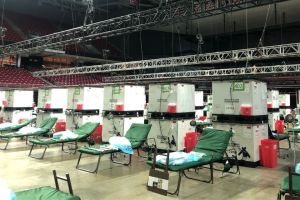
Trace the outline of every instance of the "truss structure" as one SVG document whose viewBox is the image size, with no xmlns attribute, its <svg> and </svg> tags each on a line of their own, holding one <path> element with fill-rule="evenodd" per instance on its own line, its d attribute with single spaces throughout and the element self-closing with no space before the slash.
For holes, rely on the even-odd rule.
<svg viewBox="0 0 300 200">
<path fill-rule="evenodd" d="M 177 67 L 197 65 L 205 64 L 220 63 L 257 60 L 262 59 L 280 58 L 287 57 L 293 57 L 300 56 L 300 43 L 290 43 L 292 44 L 287 44 L 255 48 L 235 50 L 202 54 L 189 55 L 185 56 L 173 57 L 156 59 L 137 61 L 117 63 L 89 66 L 51 70 L 34 72 L 33 75 L 37 77 L 53 76 L 66 75 L 78 74 L 97 73 L 103 73 L 119 71 L 123 71 L 145 69 L 158 68 Z"/>
<path fill-rule="evenodd" d="M 241 77 L 242 76 L 246 76 L 253 75 L 251 76 L 267 75 L 265 74 L 272 75 L 296 74 L 300 74 L 300 64 L 293 65 L 281 65 L 271 66 L 253 67 L 231 68 L 223 69 L 201 70 L 190 71 L 174 72 L 157 73 L 145 74 L 132 75 L 122 76 L 113 76 L 104 78 L 104 82 L 108 83 L 136 81 L 141 81 L 171 79 L 197 78 L 202 79 L 209 79 L 214 77 L 225 78 L 223 77 L 237 76 Z"/>
<path fill-rule="evenodd" d="M 4 56 L 20 54 L 32 54 L 37 53 L 47 48 L 62 48 L 64 45 L 78 42 L 78 43 L 96 39 L 100 37 L 110 37 L 146 29 L 156 26 L 166 25 L 183 21 L 189 19 L 206 17 L 220 14 L 226 12 L 235 11 L 243 9 L 285 1 L 287 0 L 205 0 L 180 0 L 173 3 L 167 3 L 161 7 L 139 12 L 94 23 L 64 31 L 23 41 L 0 47 L 0 54 Z"/>
</svg>

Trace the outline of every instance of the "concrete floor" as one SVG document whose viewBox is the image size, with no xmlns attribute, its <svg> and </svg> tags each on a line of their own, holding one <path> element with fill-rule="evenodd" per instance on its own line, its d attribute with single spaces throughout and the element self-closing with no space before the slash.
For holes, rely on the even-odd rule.
<svg viewBox="0 0 300 200">
<path fill-rule="evenodd" d="M 39 160 L 28 157 L 29 147 L 23 142 L 16 140 L 9 145 L 9 149 L 5 151 L 0 151 L 0 183 L 4 183 L 13 190 L 16 191 L 47 185 L 54 186 L 52 171 L 55 168 L 59 174 L 69 173 L 72 181 L 74 193 L 78 195 L 84 200 L 113 199 L 141 199 L 145 200 L 150 199 L 195 199 L 226 200 L 224 199 L 236 200 L 240 199 L 245 200 L 255 199 L 274 200 L 278 192 L 280 179 L 287 175 L 286 168 L 286 160 L 280 160 L 279 166 L 275 169 L 270 169 L 259 167 L 254 169 L 250 168 L 241 167 L 241 175 L 227 175 L 221 178 L 221 172 L 214 172 L 214 184 L 201 183 L 183 178 L 179 196 L 163 196 L 147 191 L 146 186 L 149 168 L 144 161 L 134 156 L 133 163 L 130 167 L 111 164 L 108 156 L 104 156 L 101 163 L 98 174 L 93 174 L 80 171 L 75 169 L 78 154 L 67 154 L 62 152 L 60 146 L 53 146 L 47 150 L 44 160 Z M 92 168 L 96 161 L 96 157 L 83 157 L 81 163 L 86 167 Z M 177 179 L 177 174 L 171 174 L 171 178 L 169 188 L 174 190 Z M 205 169 L 198 175 L 204 178 L 209 174 Z M 60 189 L 67 191 L 66 184 L 62 183 Z M 41 149 L 37 149 L 35 153 L 41 152 Z"/>
</svg>

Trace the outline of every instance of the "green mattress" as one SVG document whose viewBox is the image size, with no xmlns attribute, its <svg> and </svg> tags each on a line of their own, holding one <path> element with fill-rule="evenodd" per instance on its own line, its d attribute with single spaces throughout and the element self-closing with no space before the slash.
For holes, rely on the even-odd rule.
<svg viewBox="0 0 300 200">
<path fill-rule="evenodd" d="M 68 193 L 63 192 L 51 187 L 47 186 L 45 187 L 43 187 L 17 192 L 16 193 L 17 200 L 80 200 L 80 197 L 72 195 Z"/>
<path fill-rule="evenodd" d="M 81 153 L 83 153 L 91 155 L 100 155 L 115 153 L 120 151 L 118 150 L 104 148 L 108 146 L 109 145 L 105 144 L 103 145 L 92 147 L 81 147 L 78 151 Z"/>
<path fill-rule="evenodd" d="M 133 123 L 127 132 L 125 136 L 130 142 L 132 146 L 133 149 L 139 148 L 145 141 L 147 138 L 148 134 L 150 131 L 152 125 L 150 124 L 141 124 Z M 97 149 L 102 149 L 108 145 L 100 145 L 100 147 L 81 147 L 78 151 L 82 153 L 93 155 L 109 154 L 112 153 L 118 152 L 118 150 L 109 149 L 101 151 Z"/>
<path fill-rule="evenodd" d="M 133 149 L 139 148 L 147 139 L 149 133 L 152 125 L 150 124 L 141 124 L 133 123 L 130 127 L 128 131 L 126 132 L 125 137 L 129 140 L 131 144 Z"/>
<path fill-rule="evenodd" d="M 300 133 L 300 128 L 290 128 L 286 130 L 289 132 L 291 132 Z"/>
<path fill-rule="evenodd" d="M 52 128 L 55 124 L 57 120 L 57 118 L 49 118 L 45 120 L 44 120 L 40 127 L 39 126 L 40 130 L 34 132 L 28 133 L 24 133 L 18 132 L 14 133 L 2 134 L 1 133 L 0 138 L 15 138 L 31 136 L 47 134 Z"/>
<path fill-rule="evenodd" d="M 43 139 L 35 138 L 30 140 L 31 143 L 39 145 L 47 145 L 59 143 L 64 143 L 76 141 L 80 140 L 87 137 L 92 134 L 94 130 L 98 127 L 99 123 L 92 122 L 88 122 L 86 123 L 77 129 L 73 131 L 76 134 L 78 134 L 78 136 L 77 138 L 61 140 L 57 139 L 49 138 L 51 139 Z"/>
<path fill-rule="evenodd" d="M 193 151 L 198 152 L 205 153 L 205 156 L 202 157 L 201 160 L 194 162 L 190 162 L 180 165 L 169 165 L 169 169 L 167 170 L 174 171 L 180 171 L 199 166 L 208 164 L 212 162 L 219 161 L 223 159 L 224 153 L 226 150 L 230 139 L 232 135 L 232 132 L 224 131 L 225 130 L 209 129 L 203 129 L 204 133 L 201 137 Z M 167 167 L 164 165 L 156 163 L 156 167 L 163 169 Z M 153 163 L 152 161 L 148 161 L 147 164 L 152 165 Z"/>
<path fill-rule="evenodd" d="M 295 194 L 300 195 L 300 176 L 294 175 L 293 174 L 292 179 L 293 191 Z M 281 182 L 280 187 L 281 190 L 287 192 L 289 189 L 289 177 L 287 176 L 288 177 L 284 177 Z"/>
<path fill-rule="evenodd" d="M 11 131 L 11 132 L 19 130 L 21 128 L 26 126 L 30 124 L 31 121 L 29 120 L 25 120 L 19 124 L 16 124 L 9 127 L 1 128 L 0 127 L 0 132 L 6 132 Z"/>
</svg>

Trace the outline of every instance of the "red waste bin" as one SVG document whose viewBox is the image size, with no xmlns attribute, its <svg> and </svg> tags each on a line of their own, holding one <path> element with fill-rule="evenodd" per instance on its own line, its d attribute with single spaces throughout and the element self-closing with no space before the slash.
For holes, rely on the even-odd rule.
<svg viewBox="0 0 300 200">
<path fill-rule="evenodd" d="M 260 151 L 260 162 L 263 167 L 272 168 L 276 167 L 277 166 L 278 142 L 277 140 L 265 139 L 263 140 L 261 140 Z"/>
<path fill-rule="evenodd" d="M 200 133 L 196 132 L 188 132 L 184 138 L 185 152 L 187 152 L 187 153 L 192 151 L 196 145 L 198 141 L 200 138 Z"/>
<path fill-rule="evenodd" d="M 283 134 L 285 132 L 284 127 L 284 120 L 277 120 L 275 123 L 275 130 L 276 130 L 278 134 Z"/>
<path fill-rule="evenodd" d="M 99 125 L 96 129 L 91 135 L 90 138 L 95 141 L 96 144 L 101 144 L 102 142 L 102 125 Z"/>
</svg>

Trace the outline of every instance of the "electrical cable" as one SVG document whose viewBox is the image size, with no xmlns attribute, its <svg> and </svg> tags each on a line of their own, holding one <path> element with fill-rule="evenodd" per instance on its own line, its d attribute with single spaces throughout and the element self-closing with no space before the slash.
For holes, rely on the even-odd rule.
<svg viewBox="0 0 300 200">
<path fill-rule="evenodd" d="M 142 62 L 144 59 L 143 51 L 143 47 L 142 34 L 142 30 L 140 30 L 139 34 L 140 46 L 141 56 Z M 140 24 L 140 21 L 139 22 Z"/>
<path fill-rule="evenodd" d="M 269 4 L 267 12 L 265 21 L 262 33 L 258 43 L 258 47 L 259 47 L 263 46 L 263 42 L 264 38 L 267 25 L 268 20 L 269 18 L 269 14 L 271 6 L 271 4 Z"/>
<path fill-rule="evenodd" d="M 1 27 L 0 27 L 3 31 L 4 18 L 4 16 L 5 6 L 6 0 L 3 0 L 2 10 L 1 17 Z M 4 46 L 4 36 L 1 36 L 1 45 Z M 1 66 L 3 66 L 4 60 L 4 53 L 2 56 L 1 62 Z"/>
<path fill-rule="evenodd" d="M 124 62 L 128 61 L 126 59 L 126 35 L 123 35 L 123 50 Z"/>
<path fill-rule="evenodd" d="M 179 46 L 180 56 L 182 56 L 182 52 L 181 39 L 179 27 L 177 27 L 178 39 Z"/>
<path fill-rule="evenodd" d="M 246 11 L 245 9 L 246 14 L 245 18 L 246 30 L 246 47 L 248 50 L 249 44 L 249 40 L 248 25 L 248 1 L 246 4 Z M 246 67 L 248 67 L 249 63 L 248 57 L 247 55 L 246 62 Z"/>
</svg>

